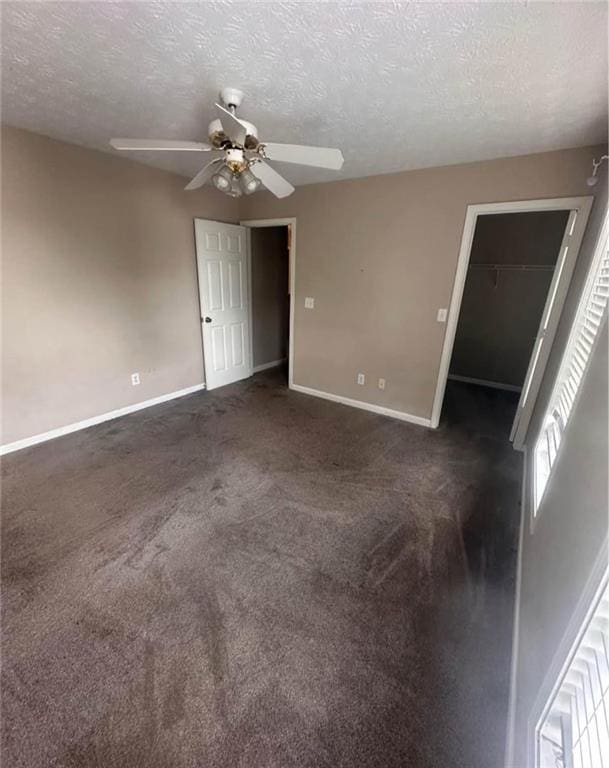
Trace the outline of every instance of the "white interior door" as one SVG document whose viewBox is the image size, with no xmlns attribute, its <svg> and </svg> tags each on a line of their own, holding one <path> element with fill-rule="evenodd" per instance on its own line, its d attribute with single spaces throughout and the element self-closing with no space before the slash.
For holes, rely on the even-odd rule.
<svg viewBox="0 0 609 768">
<path fill-rule="evenodd" d="M 250 338 L 248 301 L 249 295 L 245 227 L 211 221 L 195 219 L 195 232 L 205 370 L 206 388 L 211 389 L 243 379 L 252 375 L 249 344 Z"/>
<path fill-rule="evenodd" d="M 510 437 L 516 448 L 522 449 L 526 432 L 541 380 L 543 375 L 574 268 L 577 252 L 573 245 L 575 225 L 579 215 L 579 210 L 571 210 L 544 308 L 515 416 Z"/>
</svg>

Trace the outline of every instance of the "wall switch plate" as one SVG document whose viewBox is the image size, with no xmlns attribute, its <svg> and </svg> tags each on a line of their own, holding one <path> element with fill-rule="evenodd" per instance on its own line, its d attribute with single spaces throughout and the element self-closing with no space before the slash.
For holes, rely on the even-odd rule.
<svg viewBox="0 0 609 768">
<path fill-rule="evenodd" d="M 386 381 L 384 378 L 379 378 L 378 381 L 378 388 L 382 390 L 384 390 L 385 389 Z"/>
<path fill-rule="evenodd" d="M 442 323 L 446 322 L 447 318 L 447 309 L 445 308 L 439 308 L 437 314 L 437 321 Z"/>
<path fill-rule="evenodd" d="M 132 386 L 135 386 L 140 384 L 140 376 L 138 372 L 136 372 L 131 374 L 131 380 Z"/>
<path fill-rule="evenodd" d="M 358 373 L 357 376 L 357 384 L 360 385 L 364 385 L 365 383 L 365 375 L 362 373 Z"/>
<path fill-rule="evenodd" d="M 310 297 L 305 297 L 305 302 L 304 304 L 305 308 L 312 309 L 314 308 L 314 298 Z"/>
</svg>

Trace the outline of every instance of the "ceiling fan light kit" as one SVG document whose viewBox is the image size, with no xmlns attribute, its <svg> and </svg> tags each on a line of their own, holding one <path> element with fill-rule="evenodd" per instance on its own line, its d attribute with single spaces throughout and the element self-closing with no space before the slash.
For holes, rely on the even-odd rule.
<svg viewBox="0 0 609 768">
<path fill-rule="evenodd" d="M 197 189 L 211 180 L 216 189 L 232 197 L 251 194 L 263 185 L 279 198 L 286 197 L 294 191 L 294 187 L 265 161 L 271 160 L 336 170 L 341 170 L 344 160 L 342 153 L 339 149 L 297 145 L 259 142 L 257 126 L 236 116 L 236 111 L 243 99 L 243 93 L 238 89 L 224 88 L 219 95 L 224 105 L 215 104 L 219 116 L 211 121 L 208 128 L 209 143 L 189 141 L 165 140 L 111 139 L 109 144 L 117 150 L 136 151 L 183 151 L 216 152 L 222 154 L 203 167 L 184 189 L 189 190 Z"/>
<path fill-rule="evenodd" d="M 260 185 L 260 181 L 257 179 L 249 168 L 248 168 L 241 172 L 241 184 L 244 194 L 251 194 L 257 190 Z"/>
<path fill-rule="evenodd" d="M 228 192 L 231 190 L 233 174 L 228 166 L 222 166 L 212 177 L 212 182 L 217 189 L 224 192 Z"/>
</svg>

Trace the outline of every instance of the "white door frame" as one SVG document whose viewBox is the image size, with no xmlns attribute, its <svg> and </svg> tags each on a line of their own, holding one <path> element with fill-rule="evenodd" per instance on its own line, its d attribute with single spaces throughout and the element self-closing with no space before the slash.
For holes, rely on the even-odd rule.
<svg viewBox="0 0 609 768">
<path fill-rule="evenodd" d="M 250 228 L 284 226 L 291 225 L 291 238 L 289 252 L 289 263 L 290 283 L 289 287 L 290 297 L 289 332 L 288 373 L 288 387 L 293 389 L 294 343 L 295 292 L 296 258 L 296 225 L 297 221 L 295 217 L 282 218 L 247 220 L 240 220 L 240 225 L 246 227 L 246 240 L 248 275 L 249 297 L 249 313 L 251 366 L 253 370 L 253 328 L 252 305 L 251 256 L 251 235 Z"/>
<path fill-rule="evenodd" d="M 522 449 L 526 433 L 561 313 L 593 201 L 593 196 L 574 197 L 504 202 L 469 205 L 467 209 L 451 299 L 432 412 L 431 426 L 436 428 L 439 424 L 458 321 L 478 215 L 565 210 L 578 211 L 554 300 L 554 308 L 545 335 L 547 343 L 543 345 L 528 387 L 528 395 L 526 403 L 519 415 L 518 428 L 514 438 L 514 448 Z"/>
</svg>

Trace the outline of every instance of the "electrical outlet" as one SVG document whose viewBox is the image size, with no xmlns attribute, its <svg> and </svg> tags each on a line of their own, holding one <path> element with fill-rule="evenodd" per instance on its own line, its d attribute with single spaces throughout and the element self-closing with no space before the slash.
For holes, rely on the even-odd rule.
<svg viewBox="0 0 609 768">
<path fill-rule="evenodd" d="M 305 308 L 312 309 L 314 308 L 314 298 L 310 297 L 305 297 L 305 301 L 304 304 Z"/>
<path fill-rule="evenodd" d="M 379 378 L 378 381 L 378 388 L 382 390 L 384 390 L 385 389 L 386 381 L 384 378 Z"/>
<path fill-rule="evenodd" d="M 441 323 L 442 323 L 446 322 L 447 318 L 447 309 L 445 308 L 439 308 L 437 312 L 437 321 Z"/>
<path fill-rule="evenodd" d="M 357 376 L 357 384 L 360 385 L 365 385 L 365 375 L 362 373 L 358 373 Z"/>
<path fill-rule="evenodd" d="M 131 374 L 131 380 L 132 386 L 136 386 L 140 384 L 140 377 L 139 372 L 136 372 Z"/>
</svg>

